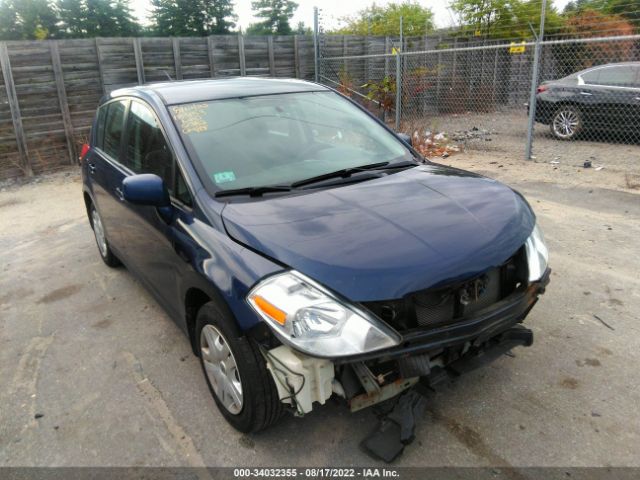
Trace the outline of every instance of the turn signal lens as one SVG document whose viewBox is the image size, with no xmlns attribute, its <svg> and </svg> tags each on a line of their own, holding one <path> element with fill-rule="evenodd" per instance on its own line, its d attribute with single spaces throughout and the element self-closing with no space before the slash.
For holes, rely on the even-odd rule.
<svg viewBox="0 0 640 480">
<path fill-rule="evenodd" d="M 286 313 L 279 309 L 269 302 L 260 296 L 254 296 L 253 300 L 256 306 L 263 312 L 281 325 L 284 325 L 286 320 Z"/>
</svg>

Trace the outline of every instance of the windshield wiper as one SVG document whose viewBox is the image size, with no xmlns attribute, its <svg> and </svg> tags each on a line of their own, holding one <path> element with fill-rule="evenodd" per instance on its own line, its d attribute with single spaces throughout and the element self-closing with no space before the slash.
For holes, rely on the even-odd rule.
<svg viewBox="0 0 640 480">
<path fill-rule="evenodd" d="M 266 193 L 279 192 L 287 192 L 293 190 L 292 186 L 286 185 L 268 185 L 266 186 L 258 186 L 224 190 L 218 191 L 214 194 L 216 198 L 229 196 L 242 195 L 246 195 L 253 197 L 261 196 Z"/>
<path fill-rule="evenodd" d="M 291 187 L 297 188 L 321 182 L 325 180 L 336 178 L 348 178 L 354 173 L 379 170 L 387 170 L 400 168 L 404 169 L 419 165 L 417 163 L 410 161 L 397 162 L 393 163 L 386 161 L 355 167 L 351 167 L 342 169 L 295 182 L 291 184 Z"/>
<path fill-rule="evenodd" d="M 288 192 L 304 186 L 317 183 L 334 178 L 348 178 L 354 173 L 377 170 L 407 169 L 419 165 L 412 161 L 392 162 L 381 162 L 355 167 L 346 168 L 294 182 L 288 185 L 272 185 L 248 187 L 218 191 L 214 194 L 216 198 L 239 195 L 247 195 L 251 197 L 256 197 L 261 196 L 266 193 Z"/>
<path fill-rule="evenodd" d="M 379 169 L 387 166 L 390 162 L 380 162 L 372 164 L 355 167 L 346 168 L 298 181 L 292 183 L 290 187 L 297 188 L 319 182 L 329 179 L 342 177 L 345 178 L 350 176 L 354 173 L 363 171 Z"/>
</svg>

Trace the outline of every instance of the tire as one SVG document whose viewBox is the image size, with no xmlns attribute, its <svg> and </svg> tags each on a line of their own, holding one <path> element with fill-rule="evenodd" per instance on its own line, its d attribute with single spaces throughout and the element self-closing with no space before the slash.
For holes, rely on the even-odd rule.
<svg viewBox="0 0 640 480">
<path fill-rule="evenodd" d="M 110 267 L 113 268 L 120 266 L 121 262 L 111 250 L 105 233 L 103 223 L 99 214 L 99 213 L 93 204 L 90 205 L 90 223 L 92 228 L 100 256 L 105 264 Z"/>
<path fill-rule="evenodd" d="M 209 302 L 200 309 L 197 315 L 195 332 L 201 367 L 210 391 L 221 413 L 234 428 L 245 433 L 263 430 L 276 422 L 285 410 L 279 398 L 275 384 L 255 341 L 241 335 L 232 317 L 219 309 L 215 303 Z"/>
<path fill-rule="evenodd" d="M 577 107 L 570 105 L 565 105 L 558 108 L 552 115 L 550 123 L 550 130 L 554 137 L 560 140 L 575 140 L 582 131 L 583 127 L 582 113 L 580 111 Z"/>
</svg>

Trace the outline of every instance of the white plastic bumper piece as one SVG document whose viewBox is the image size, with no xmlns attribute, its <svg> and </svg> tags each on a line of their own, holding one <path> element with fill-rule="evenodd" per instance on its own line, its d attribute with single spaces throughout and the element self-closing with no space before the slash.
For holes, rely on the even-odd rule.
<svg viewBox="0 0 640 480">
<path fill-rule="evenodd" d="M 267 352 L 267 366 L 273 376 L 278 392 L 279 397 L 283 403 L 293 404 L 292 399 L 294 399 L 298 414 L 303 415 L 311 411 L 314 401 L 323 405 L 332 394 L 332 382 L 334 378 L 334 365 L 330 360 L 311 357 L 295 351 L 287 346 L 282 345 Z"/>
</svg>

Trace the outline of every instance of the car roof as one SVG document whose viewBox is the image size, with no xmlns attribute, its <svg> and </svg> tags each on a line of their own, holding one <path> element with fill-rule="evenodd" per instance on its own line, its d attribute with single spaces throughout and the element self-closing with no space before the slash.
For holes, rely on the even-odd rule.
<svg viewBox="0 0 640 480">
<path fill-rule="evenodd" d="M 147 93 L 153 92 L 162 100 L 165 105 L 171 105 L 214 100 L 252 96 L 291 93 L 321 91 L 329 91 L 327 87 L 311 82 L 294 79 L 282 79 L 251 77 L 233 77 L 231 78 L 177 81 L 154 83 L 135 87 L 116 90 L 111 93 L 111 98 L 126 95 L 136 95 L 143 96 Z"/>
</svg>

